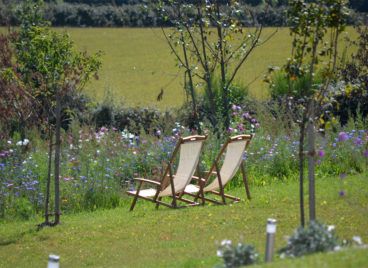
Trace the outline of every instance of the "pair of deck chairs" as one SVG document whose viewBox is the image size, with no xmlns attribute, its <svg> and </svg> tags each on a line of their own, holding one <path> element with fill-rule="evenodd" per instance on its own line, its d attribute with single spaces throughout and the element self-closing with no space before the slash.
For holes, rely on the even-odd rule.
<svg viewBox="0 0 368 268">
<path fill-rule="evenodd" d="M 237 203 L 241 199 L 224 193 L 225 186 L 235 175 L 240 167 L 243 179 L 247 197 L 249 199 L 251 198 L 247 179 L 245 171 L 243 155 L 245 150 L 252 139 L 252 135 L 240 135 L 229 138 L 222 147 L 211 167 L 202 177 L 194 176 L 196 170 L 199 162 L 200 155 L 206 136 L 195 135 L 187 137 L 180 138 L 164 171 L 160 181 L 157 181 L 144 178 L 133 179 L 139 183 L 136 190 L 127 191 L 127 194 L 134 197 L 130 209 L 132 212 L 139 198 L 155 203 L 157 208 L 161 205 L 173 208 L 185 207 L 177 204 L 182 202 L 189 206 L 199 205 L 198 199 L 204 205 L 206 201 L 218 204 L 226 204 L 227 198 Z M 178 153 L 180 158 L 174 175 L 173 166 Z M 210 193 L 220 197 L 220 200 L 207 197 Z M 143 184 L 152 184 L 152 188 L 142 189 Z M 170 198 L 171 202 L 164 202 L 162 198 Z M 193 197 L 188 200 L 187 195 Z M 222 163 L 221 168 L 218 166 Z"/>
</svg>

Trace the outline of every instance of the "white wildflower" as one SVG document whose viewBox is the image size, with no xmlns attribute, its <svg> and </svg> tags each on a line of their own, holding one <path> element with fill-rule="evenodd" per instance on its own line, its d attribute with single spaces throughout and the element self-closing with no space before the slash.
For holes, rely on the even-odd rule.
<svg viewBox="0 0 368 268">
<path fill-rule="evenodd" d="M 360 236 L 353 236 L 352 240 L 357 244 L 359 245 L 363 245 L 363 242 Z"/>
</svg>

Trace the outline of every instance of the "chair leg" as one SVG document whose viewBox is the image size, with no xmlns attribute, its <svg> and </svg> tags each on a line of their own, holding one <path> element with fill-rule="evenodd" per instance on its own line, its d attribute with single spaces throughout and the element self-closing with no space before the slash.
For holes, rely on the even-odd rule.
<svg viewBox="0 0 368 268">
<path fill-rule="evenodd" d="M 172 203 L 171 204 L 173 208 L 177 208 L 177 203 L 176 196 L 171 197 L 173 198 Z"/>
<path fill-rule="evenodd" d="M 226 203 L 226 201 L 224 193 L 224 185 L 222 184 L 222 180 L 219 167 L 218 166 L 217 161 L 215 165 L 216 169 L 217 177 L 219 185 L 220 191 L 221 196 L 223 204 L 225 205 Z"/>
<path fill-rule="evenodd" d="M 136 192 L 136 195 L 135 195 L 132 203 L 130 209 L 130 211 L 134 211 L 133 210 L 136 204 L 139 194 L 142 184 L 142 183 L 141 181 Z"/>
<path fill-rule="evenodd" d="M 245 170 L 243 162 L 241 164 L 241 169 L 243 177 L 243 181 L 245 186 L 246 193 L 248 200 L 251 200 L 251 197 L 249 188 L 248 181 Z"/>
<path fill-rule="evenodd" d="M 203 188 L 202 189 L 201 187 L 200 192 L 202 203 L 202 205 L 205 205 L 205 200 Z"/>
<path fill-rule="evenodd" d="M 221 195 L 223 203 L 224 204 L 226 204 L 226 199 L 224 194 L 224 190 L 222 187 L 221 191 Z"/>
<path fill-rule="evenodd" d="M 156 206 L 155 208 L 158 209 L 160 204 L 160 202 L 159 204 L 157 201 Z M 161 201 L 162 199 L 162 197 L 160 197 L 159 196 L 158 201 Z"/>
<path fill-rule="evenodd" d="M 138 198 L 139 197 L 135 196 L 131 205 L 130 210 L 131 211 L 133 211 L 134 208 L 137 200 Z"/>
</svg>

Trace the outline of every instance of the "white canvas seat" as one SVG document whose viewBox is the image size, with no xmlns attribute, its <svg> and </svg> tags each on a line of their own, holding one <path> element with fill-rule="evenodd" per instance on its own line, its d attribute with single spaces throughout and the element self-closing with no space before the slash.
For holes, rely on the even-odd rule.
<svg viewBox="0 0 368 268">
<path fill-rule="evenodd" d="M 228 140 L 222 147 L 218 155 L 210 169 L 204 177 L 205 178 L 196 178 L 198 182 L 198 185 L 188 184 L 185 189 L 185 193 L 195 197 L 195 200 L 202 197 L 202 204 L 205 200 L 217 203 L 224 204 L 226 203 L 226 198 L 232 199 L 234 201 L 240 201 L 240 198 L 231 196 L 224 193 L 224 187 L 236 174 L 240 166 L 241 169 L 244 183 L 248 199 L 250 199 L 250 193 L 247 178 L 245 172 L 243 155 L 252 138 L 252 135 L 239 135 L 229 138 Z M 215 200 L 206 198 L 203 194 L 210 193 L 221 196 L 222 201 Z M 219 169 L 219 163 L 223 157 L 221 169 Z"/>
<path fill-rule="evenodd" d="M 127 191 L 127 194 L 135 197 L 134 198 L 130 210 L 133 210 L 138 198 L 144 199 L 156 203 L 156 208 L 161 204 L 170 207 L 177 208 L 177 201 L 182 201 L 193 205 L 198 203 L 192 202 L 181 197 L 185 188 L 190 182 L 198 165 L 200 153 L 204 142 L 207 137 L 205 136 L 196 135 L 183 138 L 180 138 L 175 148 L 171 158 L 160 181 L 155 181 L 143 178 L 135 178 L 139 183 L 137 190 Z M 179 160 L 175 175 L 174 174 L 172 168 L 175 157 L 179 152 Z M 145 189 L 141 189 L 142 183 L 148 183 L 155 186 L 154 188 Z M 170 204 L 161 201 L 162 197 L 170 197 L 174 200 Z"/>
</svg>

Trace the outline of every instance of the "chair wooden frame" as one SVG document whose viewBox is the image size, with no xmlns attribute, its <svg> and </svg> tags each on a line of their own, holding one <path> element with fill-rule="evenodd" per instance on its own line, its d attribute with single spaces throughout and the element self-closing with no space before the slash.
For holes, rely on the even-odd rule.
<svg viewBox="0 0 368 268">
<path fill-rule="evenodd" d="M 229 195 L 224 193 L 225 184 L 231 180 L 233 176 L 235 176 L 237 170 L 240 168 L 245 188 L 247 198 L 250 200 L 251 198 L 248 182 L 245 170 L 245 164 L 242 155 L 239 164 L 234 167 L 233 174 L 228 180 L 224 183 L 221 176 L 221 171 L 219 167 L 219 163 L 222 157 L 227 151 L 229 144 L 239 141 L 245 141 L 244 149 L 242 152 L 246 150 L 253 136 L 249 134 L 242 134 L 244 135 L 239 135 L 229 138 L 222 147 L 211 167 L 209 171 L 205 172 L 205 176 L 202 178 L 194 176 L 193 175 L 193 179 L 197 181 L 198 185 L 189 184 L 186 188 L 184 192 L 186 194 L 193 197 L 195 202 L 200 198 L 203 205 L 207 201 L 217 204 L 226 204 L 226 199 L 229 199 L 235 202 L 239 202 L 241 199 L 237 197 Z M 217 177 L 214 179 L 218 181 L 218 190 L 206 190 L 206 186 L 209 187 L 211 183 L 209 185 L 208 183 L 212 175 Z M 221 197 L 221 201 L 220 201 L 206 197 L 204 195 L 210 193 Z"/>
<path fill-rule="evenodd" d="M 174 150 L 160 181 L 156 181 L 148 179 L 142 178 L 134 178 L 134 180 L 139 182 L 138 186 L 136 191 L 127 191 L 127 195 L 134 196 L 130 209 L 131 212 L 134 208 L 138 199 L 139 198 L 155 203 L 156 203 L 156 210 L 160 204 L 171 208 L 179 208 L 178 201 L 184 202 L 190 205 L 199 205 L 196 201 L 189 200 L 182 197 L 185 187 L 190 181 L 190 179 L 193 175 L 198 165 L 199 159 L 199 155 L 203 146 L 203 142 L 206 140 L 207 136 L 195 135 L 179 139 Z M 192 142 L 201 142 L 199 151 L 197 155 L 192 156 L 196 158 L 194 164 L 188 175 L 189 180 L 185 184 L 185 186 L 180 189 L 175 189 L 175 182 L 176 175 L 174 175 L 172 169 L 174 161 L 181 148 L 183 144 L 191 143 Z M 141 190 L 143 183 L 153 184 L 156 188 L 154 189 L 149 189 L 152 194 L 148 196 L 144 196 L 140 194 L 142 190 Z M 171 203 L 166 203 L 162 201 L 162 197 L 164 197 L 159 194 L 167 190 L 169 186 L 171 190 L 171 194 L 166 196 L 173 198 Z"/>
</svg>

